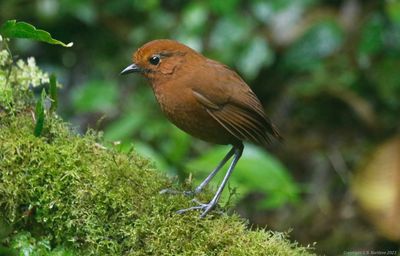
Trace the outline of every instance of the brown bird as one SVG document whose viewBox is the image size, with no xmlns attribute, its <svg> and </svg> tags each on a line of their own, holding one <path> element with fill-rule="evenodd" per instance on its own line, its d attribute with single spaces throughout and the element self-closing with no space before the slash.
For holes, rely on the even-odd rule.
<svg viewBox="0 0 400 256">
<path fill-rule="evenodd" d="M 140 73 L 149 80 L 156 98 L 162 110 L 170 121 L 178 127 L 193 136 L 212 143 L 221 144 L 231 144 L 232 148 L 219 164 L 195 190 L 195 194 L 199 193 L 210 181 L 233 155 L 233 159 L 215 195 L 209 203 L 204 204 L 200 203 L 196 206 L 178 211 L 180 213 L 195 209 L 202 210 L 201 218 L 205 216 L 209 211 L 215 207 L 228 180 L 243 152 L 243 141 L 248 141 L 263 146 L 269 144 L 271 136 L 280 139 L 281 137 L 275 127 L 267 117 L 259 100 L 255 94 L 237 73 L 223 64 L 207 58 L 185 45 L 173 40 L 161 39 L 148 42 L 136 51 L 133 55 L 133 63 L 123 70 L 120 74 Z"/>
</svg>

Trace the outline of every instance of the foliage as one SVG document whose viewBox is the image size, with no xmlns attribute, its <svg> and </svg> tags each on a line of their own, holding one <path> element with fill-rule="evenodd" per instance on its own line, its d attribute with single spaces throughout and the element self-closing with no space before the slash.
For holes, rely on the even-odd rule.
<svg viewBox="0 0 400 256">
<path fill-rule="evenodd" d="M 12 255 L 30 255 L 53 256 L 71 256 L 76 255 L 72 250 L 61 246 L 52 249 L 52 247 L 49 240 L 45 238 L 40 240 L 34 237 L 28 232 L 20 232 L 11 237 L 10 242 L 10 247 L 15 249 L 11 249 L 7 254 Z"/>
<path fill-rule="evenodd" d="M 65 44 L 58 40 L 53 39 L 49 33 L 43 30 L 37 29 L 33 26 L 28 23 L 24 22 L 18 22 L 15 20 L 7 20 L 0 28 L 0 33 L 3 37 L 8 38 L 25 38 L 33 40 L 36 40 L 52 44 L 57 44 L 66 47 L 70 47 L 74 44 L 72 43 Z"/>
<path fill-rule="evenodd" d="M 2 49 L 0 52 L 0 106 L 6 110 L 18 110 L 25 106 L 27 101 L 32 99 L 32 91 L 28 88 L 32 87 L 35 88 L 49 82 L 49 78 L 48 74 L 39 69 L 37 66 L 34 58 L 28 58 L 26 62 L 20 59 L 13 65 L 11 56 L 8 50 Z M 1 40 L 8 40 L 4 38 Z"/>
<path fill-rule="evenodd" d="M 21 108 L 27 106 L 26 102 L 32 99 L 32 88 L 39 87 L 49 83 L 50 97 L 51 102 L 50 111 L 52 114 L 56 110 L 58 103 L 57 92 L 57 83 L 55 75 L 51 75 L 50 79 L 48 74 L 40 70 L 36 65 L 34 57 L 28 58 L 26 66 L 23 60 L 18 60 L 17 65 L 14 65 L 11 52 L 8 46 L 8 40 L 11 38 L 24 38 L 41 41 L 52 44 L 57 44 L 66 47 L 72 46 L 72 43 L 66 45 L 60 41 L 53 39 L 49 33 L 43 30 L 39 30 L 27 23 L 23 22 L 17 22 L 14 20 L 8 20 L 0 28 L 0 39 L 2 44 L 1 53 L 0 66 L 3 70 L 0 74 L 0 87 L 1 91 L 0 98 L 0 103 L 6 111 L 16 112 L 21 111 Z M 43 89 L 39 98 L 36 104 L 35 111 L 36 125 L 34 131 L 34 135 L 38 138 L 41 134 L 43 129 L 45 116 L 45 107 L 46 93 Z"/>
</svg>

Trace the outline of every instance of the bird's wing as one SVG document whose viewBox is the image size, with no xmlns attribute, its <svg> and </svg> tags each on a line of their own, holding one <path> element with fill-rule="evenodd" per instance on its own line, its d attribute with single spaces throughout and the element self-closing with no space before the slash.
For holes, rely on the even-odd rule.
<svg viewBox="0 0 400 256">
<path fill-rule="evenodd" d="M 212 86 L 213 90 L 206 90 L 207 87 L 197 86 L 192 90 L 193 95 L 196 99 L 216 121 L 218 121 L 223 127 L 240 140 L 247 140 L 257 144 L 265 145 L 269 144 L 271 135 L 279 139 L 281 138 L 276 128 L 266 116 L 262 108 L 261 104 L 256 96 L 242 79 L 233 71 L 229 70 L 222 66 L 224 69 L 219 72 L 220 77 L 219 82 L 216 86 Z M 230 78 L 223 79 L 224 74 Z M 225 83 L 220 83 L 225 80 Z"/>
</svg>

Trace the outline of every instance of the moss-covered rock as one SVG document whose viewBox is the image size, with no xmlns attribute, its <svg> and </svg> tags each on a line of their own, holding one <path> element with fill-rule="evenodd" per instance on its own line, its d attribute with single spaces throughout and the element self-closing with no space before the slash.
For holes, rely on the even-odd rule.
<svg viewBox="0 0 400 256">
<path fill-rule="evenodd" d="M 94 134 L 79 136 L 72 132 L 68 126 L 56 117 L 47 118 L 43 137 L 34 137 L 33 132 L 35 124 L 30 113 L 21 113 L 15 117 L 0 113 L 0 207 L 3 223 L 8 223 L 9 231 L 3 241 L 3 245 L 18 248 L 17 240 L 44 241 L 39 250 L 47 249 L 50 253 L 53 248 L 68 248 L 68 254 L 85 255 L 309 255 L 309 250 L 289 241 L 284 234 L 270 231 L 248 229 L 245 222 L 236 215 L 230 216 L 214 213 L 203 219 L 199 218 L 198 212 L 192 212 L 182 215 L 175 214 L 176 210 L 190 206 L 189 198 L 179 195 L 160 195 L 159 191 L 163 188 L 171 186 L 171 181 L 152 168 L 148 161 L 135 153 L 123 154 L 111 149 L 107 149 L 97 143 L 99 138 Z M 3 232 L 7 225 L 3 224 Z"/>
</svg>

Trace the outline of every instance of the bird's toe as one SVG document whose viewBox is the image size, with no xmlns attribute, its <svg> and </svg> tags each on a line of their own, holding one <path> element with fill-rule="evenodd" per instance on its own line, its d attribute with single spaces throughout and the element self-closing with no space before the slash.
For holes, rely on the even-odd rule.
<svg viewBox="0 0 400 256">
<path fill-rule="evenodd" d="M 200 218 L 204 218 L 216 205 L 216 202 L 212 201 L 208 203 L 202 203 L 196 199 L 192 199 L 191 201 L 196 203 L 198 205 L 183 209 L 177 211 L 178 214 L 182 214 L 193 210 L 198 210 L 202 211 Z"/>
</svg>

